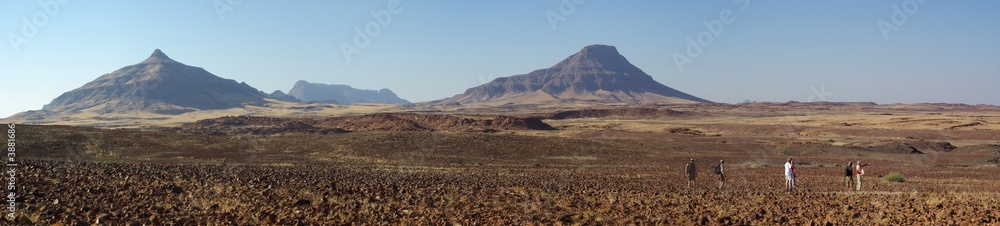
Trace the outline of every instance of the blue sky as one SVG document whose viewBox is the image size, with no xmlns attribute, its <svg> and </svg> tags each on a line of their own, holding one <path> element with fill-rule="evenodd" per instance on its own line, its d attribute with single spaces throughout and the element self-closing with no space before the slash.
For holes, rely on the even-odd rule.
<svg viewBox="0 0 1000 226">
<path fill-rule="evenodd" d="M 813 1 L 750 1 L 749 5 L 728 0 L 692 1 L 639 0 L 635 1 L 586 0 L 437 1 L 401 0 L 397 10 L 383 27 L 371 13 L 389 9 L 390 0 L 358 1 L 78 1 L 38 0 L 0 2 L 0 30 L 6 39 L 0 46 L 0 80 L 10 94 L 2 103 L 0 118 L 26 110 L 38 110 L 54 98 L 104 74 L 141 61 L 158 47 L 177 61 L 204 68 L 219 76 L 247 83 L 266 92 L 290 89 L 296 80 L 349 85 L 367 89 L 390 88 L 402 98 L 417 102 L 449 97 L 497 77 L 520 74 L 551 66 L 589 44 L 612 44 L 633 63 L 667 86 L 713 101 L 731 103 L 748 99 L 756 101 L 872 101 L 880 103 L 941 102 L 1000 105 L 1000 1 Z M 688 38 L 697 39 L 700 33 L 712 34 L 703 22 L 717 20 L 724 11 L 731 12 L 720 33 L 679 71 L 674 55 L 687 55 Z M 354 44 L 356 27 L 363 31 L 370 22 L 378 25 L 378 33 L 348 61 L 341 48 L 341 43 Z M 878 25 L 881 20 L 899 29 L 884 36 Z M 546 15 L 549 11 L 566 19 L 552 25 Z M 894 4 L 907 19 L 893 23 Z M 43 7 L 40 3 L 58 4 L 58 11 Z M 25 32 L 25 19 L 38 30 Z"/>
</svg>

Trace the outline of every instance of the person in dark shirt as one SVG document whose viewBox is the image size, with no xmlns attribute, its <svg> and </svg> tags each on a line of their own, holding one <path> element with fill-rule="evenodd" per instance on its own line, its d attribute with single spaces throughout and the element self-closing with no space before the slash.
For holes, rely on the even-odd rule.
<svg viewBox="0 0 1000 226">
<path fill-rule="evenodd" d="M 720 176 L 719 177 L 719 190 L 722 190 L 725 184 L 726 178 L 725 180 L 724 164 L 724 160 L 720 160 L 719 164 L 714 168 L 714 173 L 715 173 Z"/>
<path fill-rule="evenodd" d="M 853 190 L 854 186 L 854 173 L 853 164 L 852 162 L 848 162 L 848 163 L 845 170 L 845 183 L 846 187 L 850 190 Z"/>
</svg>

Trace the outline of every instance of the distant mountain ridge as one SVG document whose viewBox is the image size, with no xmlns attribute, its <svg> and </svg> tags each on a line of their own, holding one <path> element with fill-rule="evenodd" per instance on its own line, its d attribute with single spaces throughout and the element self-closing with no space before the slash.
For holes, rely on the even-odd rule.
<svg viewBox="0 0 1000 226">
<path fill-rule="evenodd" d="M 221 78 L 199 67 L 189 66 L 172 59 L 157 48 L 149 57 L 138 64 L 127 66 L 102 76 L 78 88 L 63 94 L 44 106 L 44 110 L 52 112 L 61 112 L 90 110 L 101 113 L 151 112 L 171 114 L 197 110 L 204 110 L 238 108 L 246 104 L 263 104 L 265 96 L 258 90 L 244 83 L 239 83 L 234 80 Z"/>
<path fill-rule="evenodd" d="M 459 103 L 463 104 L 474 103 L 496 104 L 513 103 L 542 103 L 567 100 L 625 103 L 708 103 L 709 101 L 674 89 L 655 81 L 652 77 L 633 65 L 612 46 L 604 45 L 590 45 L 549 68 L 536 70 L 526 74 L 498 78 L 488 83 L 468 89 L 462 94 L 435 102 L 444 103 Z"/>
<path fill-rule="evenodd" d="M 309 102 L 316 102 L 340 104 L 354 104 L 365 103 L 388 104 L 409 104 L 410 102 L 400 98 L 389 89 L 371 90 L 357 89 L 346 85 L 311 83 L 300 79 L 288 93 L 288 94 L 302 101 Z"/>
<path fill-rule="evenodd" d="M 270 98 L 283 101 L 292 102 L 301 102 L 300 100 L 293 96 L 289 95 L 285 93 L 280 90 L 275 90 L 270 94 L 266 94 L 267 97 Z"/>
</svg>

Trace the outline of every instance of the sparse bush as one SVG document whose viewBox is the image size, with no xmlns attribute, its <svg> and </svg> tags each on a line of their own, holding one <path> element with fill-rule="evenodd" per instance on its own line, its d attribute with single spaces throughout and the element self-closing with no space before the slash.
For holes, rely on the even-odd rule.
<svg viewBox="0 0 1000 226">
<path fill-rule="evenodd" d="M 791 146 L 786 144 L 787 145 L 782 145 L 777 147 L 778 151 L 783 155 L 790 155 L 791 150 Z"/>
<path fill-rule="evenodd" d="M 769 165 L 765 163 L 757 162 L 758 163 L 753 163 L 749 166 L 752 168 L 768 167 Z"/>
<path fill-rule="evenodd" d="M 832 143 L 833 142 L 837 142 L 833 139 L 828 139 L 827 141 Z"/>
<path fill-rule="evenodd" d="M 900 183 L 905 182 L 905 178 L 904 175 L 898 172 L 892 172 L 883 177 L 883 180 L 887 182 L 893 182 Z"/>
</svg>

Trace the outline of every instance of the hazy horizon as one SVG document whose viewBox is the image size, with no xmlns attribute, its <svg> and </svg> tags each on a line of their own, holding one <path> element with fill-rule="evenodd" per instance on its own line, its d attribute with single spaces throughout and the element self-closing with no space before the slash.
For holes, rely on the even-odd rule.
<svg viewBox="0 0 1000 226">
<path fill-rule="evenodd" d="M 711 101 L 729 103 L 744 101 L 860 101 L 881 103 L 955 103 L 1000 105 L 1000 27 L 1000 1 L 848 1 L 832 2 L 700 1 L 521 1 L 465 2 L 384 1 L 286 2 L 234 1 L 176 2 L 96 2 L 43 0 L 5 2 L 0 10 L 0 29 L 8 40 L 0 49 L 0 78 L 10 94 L 0 109 L 0 118 L 28 110 L 37 110 L 61 94 L 127 65 L 137 64 L 158 48 L 177 61 L 202 68 L 218 76 L 243 82 L 268 93 L 278 89 L 287 92 L 296 81 L 347 85 L 363 89 L 388 88 L 405 100 L 420 102 L 447 98 L 498 77 L 515 75 L 549 67 L 590 44 L 614 45 L 628 60 L 665 85 Z M 367 42 L 356 42 L 358 32 L 367 33 Z"/>
</svg>

